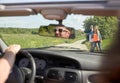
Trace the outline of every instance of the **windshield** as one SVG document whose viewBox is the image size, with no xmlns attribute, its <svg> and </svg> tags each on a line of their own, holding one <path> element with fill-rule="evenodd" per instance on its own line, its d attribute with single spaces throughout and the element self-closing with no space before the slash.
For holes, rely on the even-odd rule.
<svg viewBox="0 0 120 83">
<path fill-rule="evenodd" d="M 91 41 L 96 38 L 92 38 L 94 36 L 90 34 L 95 31 L 91 32 L 91 27 L 96 26 L 99 30 L 101 38 L 100 40 L 101 44 L 101 50 L 107 50 L 113 41 L 112 41 L 114 37 L 113 37 L 117 30 L 117 17 L 112 17 L 94 16 L 74 15 L 68 15 L 66 19 L 64 20 L 63 21 L 63 25 L 74 28 L 75 30 L 75 38 L 73 39 L 62 38 L 56 37 L 45 36 L 41 36 L 39 33 L 40 26 L 48 26 L 51 24 L 58 24 L 58 21 L 53 20 L 49 20 L 45 19 L 39 14 L 37 15 L 26 16 L 12 17 L 1 17 L 0 20 L 0 35 L 5 41 L 8 45 L 13 44 L 19 44 L 23 47 L 21 48 L 40 48 L 52 46 L 51 49 L 54 46 L 55 49 L 61 50 L 65 50 L 69 49 L 74 50 L 83 50 L 90 51 L 91 49 Z M 90 40 L 90 35 L 92 36 L 91 39 Z M 96 50 L 98 49 L 96 48 L 95 48 Z"/>
</svg>

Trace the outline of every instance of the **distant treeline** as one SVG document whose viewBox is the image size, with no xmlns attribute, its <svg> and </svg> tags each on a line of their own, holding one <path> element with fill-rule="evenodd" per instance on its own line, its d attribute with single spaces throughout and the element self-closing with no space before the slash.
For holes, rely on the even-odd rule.
<svg viewBox="0 0 120 83">
<path fill-rule="evenodd" d="M 53 26 L 49 26 L 49 29 L 48 26 L 42 26 L 39 28 L 15 28 L 11 27 L 5 28 L 7 27 L 3 28 L 5 27 L 0 27 L 0 34 L 37 34 L 43 36 L 54 36 L 53 28 L 55 28 Z M 80 30 L 75 30 L 75 32 L 74 33 L 76 37 L 84 36 L 84 33 L 79 31 Z M 74 30 L 75 29 L 71 30 L 74 31 Z"/>
<path fill-rule="evenodd" d="M 9 28 L 0 27 L 0 34 L 4 33 L 5 34 L 38 34 L 38 28 L 33 28 L 35 29 L 31 28 L 17 28 L 7 27 Z"/>
</svg>

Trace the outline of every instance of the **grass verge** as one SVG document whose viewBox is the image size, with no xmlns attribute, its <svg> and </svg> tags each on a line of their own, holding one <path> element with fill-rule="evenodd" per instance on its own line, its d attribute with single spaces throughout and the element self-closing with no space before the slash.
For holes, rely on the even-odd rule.
<svg viewBox="0 0 120 83">
<path fill-rule="evenodd" d="M 83 37 L 77 37 L 74 39 L 66 39 L 60 38 L 50 37 L 46 37 L 37 35 L 29 34 L 1 34 L 2 37 L 8 45 L 15 44 L 20 44 L 22 48 L 38 48 L 43 47 L 52 46 L 63 43 L 72 43 L 76 41 L 85 38 Z"/>
</svg>

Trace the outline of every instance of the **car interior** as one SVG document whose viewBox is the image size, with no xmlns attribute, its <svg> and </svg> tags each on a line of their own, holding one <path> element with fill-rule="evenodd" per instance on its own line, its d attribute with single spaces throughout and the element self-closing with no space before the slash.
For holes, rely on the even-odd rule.
<svg viewBox="0 0 120 83">
<path fill-rule="evenodd" d="M 105 58 L 104 53 L 97 53 L 82 51 L 77 51 L 53 50 L 47 50 L 47 48 L 42 49 L 38 48 L 22 48 L 18 54 L 17 54 L 15 63 L 13 68 L 12 69 L 12 73 L 10 73 L 9 77 L 6 83 L 97 83 L 96 79 L 94 78 L 99 78 L 99 77 L 100 71 L 101 73 L 100 67 L 102 64 L 102 60 Z M 65 19 L 66 19 L 67 15 L 76 14 L 88 15 L 93 16 L 91 15 L 98 16 L 115 16 L 119 17 L 120 15 L 120 1 L 118 0 L 69 0 L 61 0 L 56 1 L 40 1 L 34 2 L 30 1 L 26 2 L 22 2 L 16 3 L 18 2 L 4 3 L 0 3 L 0 17 L 19 16 L 25 16 L 41 14 L 45 19 L 52 20 L 56 20 L 60 22 Z M 4 40 L 0 39 L 0 57 L 3 54 L 7 45 Z M 103 63 L 108 63 L 107 60 Z M 57 49 L 58 48 L 52 47 L 53 48 Z M 118 17 L 118 21 L 119 23 L 119 19 Z"/>
</svg>

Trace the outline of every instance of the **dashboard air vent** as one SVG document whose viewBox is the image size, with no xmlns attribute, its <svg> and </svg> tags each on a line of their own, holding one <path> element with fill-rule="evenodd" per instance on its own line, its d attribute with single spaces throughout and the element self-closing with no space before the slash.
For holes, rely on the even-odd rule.
<svg viewBox="0 0 120 83">
<path fill-rule="evenodd" d="M 47 77 L 50 79 L 55 79 L 59 80 L 59 71 L 57 70 L 52 70 L 48 71 Z"/>
<path fill-rule="evenodd" d="M 65 81 L 69 83 L 75 83 L 73 82 L 77 81 L 77 74 L 74 72 L 65 72 Z"/>
</svg>

